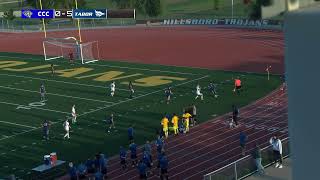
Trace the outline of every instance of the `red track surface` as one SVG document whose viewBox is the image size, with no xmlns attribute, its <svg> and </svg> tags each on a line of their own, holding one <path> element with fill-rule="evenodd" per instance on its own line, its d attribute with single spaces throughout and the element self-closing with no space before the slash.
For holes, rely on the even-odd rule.
<svg viewBox="0 0 320 180">
<path fill-rule="evenodd" d="M 86 41 L 98 40 L 101 50 L 101 55 L 103 59 L 123 60 L 133 62 L 152 63 L 170 65 L 198 67 L 226 70 L 254 72 L 264 72 L 266 65 L 272 65 L 272 73 L 283 73 L 284 67 L 283 57 L 284 45 L 282 32 L 239 29 L 222 29 L 203 27 L 174 27 L 162 28 L 153 28 L 104 29 L 96 30 L 85 30 L 82 34 Z M 169 160 L 169 179 L 201 179 L 204 174 L 211 172 L 240 158 L 241 151 L 239 145 L 239 131 L 244 131 L 248 136 L 247 151 L 251 150 L 257 141 L 262 145 L 266 145 L 270 137 L 276 132 L 282 138 L 288 137 L 287 125 L 287 100 L 285 92 L 277 90 L 266 97 L 240 110 L 241 114 L 240 127 L 231 130 L 225 124 L 230 114 L 225 115 L 192 128 L 189 134 L 169 138 L 166 142 L 166 153 Z M 16 52 L 42 54 L 42 34 L 38 33 L 21 34 L 17 33 L 0 33 L 0 50 L 4 52 Z M 132 168 L 127 171 L 121 171 L 118 156 L 109 159 L 108 175 L 109 179 L 138 179 L 138 171 Z M 76 36 L 76 31 L 49 32 L 48 37 L 57 37 Z M 156 175 L 149 179 L 158 179 Z M 30 42 L 35 44 L 26 46 Z M 159 172 L 154 169 L 154 174 Z M 156 158 L 154 148 L 154 160 Z"/>
<path fill-rule="evenodd" d="M 276 133 L 282 138 L 288 137 L 287 122 L 287 99 L 286 94 L 282 91 L 277 90 L 268 96 L 251 105 L 245 107 L 240 110 L 241 114 L 240 127 L 231 129 L 225 124 L 229 118 L 230 114 L 225 115 L 214 120 L 199 125 L 191 129 L 189 134 L 183 134 L 176 137 L 170 137 L 165 143 L 166 154 L 169 160 L 169 169 L 170 179 L 193 179 L 198 180 L 202 178 L 204 174 L 211 172 L 224 166 L 240 158 L 241 158 L 241 150 L 239 144 L 239 132 L 243 130 L 248 136 L 247 148 L 248 152 L 254 148 L 255 142 L 259 142 L 262 146 L 266 146 L 271 136 Z M 121 170 L 118 157 L 114 157 L 109 162 L 109 169 L 108 177 L 111 179 L 138 179 L 138 174 L 136 169 L 130 169 L 126 171 Z M 156 175 L 149 179 L 158 179 Z M 154 173 L 158 173 L 158 170 L 154 169 Z M 156 153 L 154 148 L 154 159 Z M 139 154 L 141 157 L 141 150 Z"/>
<path fill-rule="evenodd" d="M 99 41 L 101 58 L 105 59 L 120 60 L 156 64 L 197 67 L 226 70 L 231 70 L 251 72 L 264 72 L 265 68 L 267 64 L 272 65 L 272 73 L 283 73 L 284 67 L 283 55 L 284 50 L 283 33 L 278 31 L 258 30 L 217 28 L 207 27 L 157 27 L 155 28 L 118 28 L 108 29 L 82 30 L 82 36 L 85 41 Z M 43 33 L 0 33 L 0 51 L 5 52 L 19 52 L 26 53 L 43 54 L 42 45 Z M 77 36 L 77 31 L 63 31 L 61 32 L 52 32 L 48 33 L 48 37 L 58 37 Z"/>
</svg>

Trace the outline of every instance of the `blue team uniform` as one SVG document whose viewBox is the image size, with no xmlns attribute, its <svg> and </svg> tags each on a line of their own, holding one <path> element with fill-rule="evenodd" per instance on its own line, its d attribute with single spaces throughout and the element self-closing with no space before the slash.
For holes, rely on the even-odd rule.
<svg viewBox="0 0 320 180">
<path fill-rule="evenodd" d="M 146 178 L 146 168 L 147 168 L 145 163 L 141 162 L 138 164 L 138 168 L 137 166 L 140 176 L 141 179 Z"/>
<path fill-rule="evenodd" d="M 134 138 L 133 139 L 133 134 L 134 132 L 132 127 L 128 128 L 128 135 L 129 141 L 133 140 Z"/>
<path fill-rule="evenodd" d="M 137 145 L 135 143 L 131 143 L 133 144 L 130 144 L 129 148 L 130 148 L 131 155 L 131 159 L 136 159 L 137 157 Z"/>
</svg>

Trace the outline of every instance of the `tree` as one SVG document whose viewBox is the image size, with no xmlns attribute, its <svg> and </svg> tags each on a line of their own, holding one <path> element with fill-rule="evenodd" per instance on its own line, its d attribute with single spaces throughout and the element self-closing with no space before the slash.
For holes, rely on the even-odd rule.
<svg viewBox="0 0 320 180">
<path fill-rule="evenodd" d="M 250 18 L 255 19 L 261 19 L 261 12 L 262 14 L 261 9 L 262 4 L 261 0 L 256 0 L 256 1 L 251 3 L 250 6 Z"/>
<path fill-rule="evenodd" d="M 4 12 L 4 16 L 3 14 L 4 19 L 11 21 L 15 19 L 15 16 L 13 12 L 13 9 L 9 9 L 11 10 Z"/>
<path fill-rule="evenodd" d="M 112 4 L 113 2 L 116 6 L 117 7 L 120 9 L 124 9 L 130 7 L 131 3 L 131 0 L 112 0 Z"/>
<path fill-rule="evenodd" d="M 145 7 L 146 0 L 134 0 L 134 6 L 137 10 L 141 12 L 145 12 L 144 6 Z"/>
<path fill-rule="evenodd" d="M 160 15 L 161 11 L 161 4 L 160 0 L 146 0 L 145 7 L 145 11 L 147 15 L 151 17 L 155 17 L 159 15 Z"/>
<path fill-rule="evenodd" d="M 6 20 L 7 20 L 7 25 L 9 30 L 9 21 L 11 21 L 15 19 L 15 15 L 13 13 L 13 9 L 9 9 L 11 10 L 4 12 L 3 18 Z"/>
<path fill-rule="evenodd" d="M 261 5 L 264 6 L 269 6 L 273 4 L 273 0 L 259 0 L 261 1 Z"/>
<path fill-rule="evenodd" d="M 214 5 L 214 9 L 217 10 L 220 8 L 220 0 L 213 0 Z"/>
</svg>

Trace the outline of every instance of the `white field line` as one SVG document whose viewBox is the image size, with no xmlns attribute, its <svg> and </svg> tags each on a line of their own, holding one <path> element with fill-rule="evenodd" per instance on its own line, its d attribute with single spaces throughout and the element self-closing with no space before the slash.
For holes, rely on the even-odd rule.
<svg viewBox="0 0 320 180">
<path fill-rule="evenodd" d="M 88 84 L 77 83 L 62 81 L 49 79 L 41 78 L 32 77 L 28 76 L 24 76 L 8 74 L 1 73 L 0 76 L 16 77 L 30 79 L 39 80 L 43 81 L 54 82 L 68 84 L 76 85 L 81 86 L 92 87 L 96 88 L 109 89 L 109 87 L 105 86 L 92 85 Z M 131 90 L 118 88 L 116 90 L 125 91 L 129 91 Z M 138 92 L 145 93 L 144 91 L 136 91 Z"/>
<path fill-rule="evenodd" d="M 153 94 L 157 93 L 164 90 L 164 89 L 162 90 L 154 91 L 154 92 L 143 95 L 138 97 L 117 103 L 111 105 L 103 108 L 100 108 L 96 110 L 87 112 L 82 114 L 77 117 L 79 117 L 95 112 L 100 110 L 103 109 L 117 105 L 130 101 L 147 96 Z M 5 138 L 0 139 L 0 141 L 5 140 L 11 138 L 13 138 L 17 136 L 31 132 L 35 130 L 37 130 L 41 128 L 42 127 L 38 128 L 37 128 L 23 132 L 10 136 L 9 136 Z M 178 84 L 172 87 L 176 87 L 196 81 L 209 77 L 209 75 L 207 75 L 193 80 Z M 63 121 L 65 120 L 60 120 L 62 121 L 58 121 L 51 124 L 54 125 Z M 61 112 L 62 113 L 66 114 L 70 114 L 71 113 Z M 0 103 L 4 103 L 2 102 L 0 102 Z"/>
<path fill-rule="evenodd" d="M 33 107 L 33 106 L 29 108 L 36 109 L 46 111 L 54 112 L 57 113 L 66 114 L 70 115 L 72 113 L 70 112 L 66 112 L 54 110 L 43 108 L 37 107 Z M 3 104 L 17 106 L 17 107 L 20 106 L 24 106 L 26 105 L 12 103 L 1 101 L 0 100 L 0 104 Z"/>
<path fill-rule="evenodd" d="M 93 66 L 108 67 L 113 68 L 126 69 L 137 70 L 144 71 L 157 72 L 173 74 L 190 75 L 202 75 L 200 74 L 188 73 L 184 72 L 170 71 L 166 71 L 154 69 L 144 68 L 138 68 L 123 66 L 108 65 L 96 64 L 86 64 L 89 66 Z M 15 58 L 19 59 L 28 60 L 28 59 L 35 60 L 32 58 L 23 58 L 19 57 L 11 56 L 0 55 L 0 57 Z M 82 63 L 75 63 L 80 65 Z M 125 61 L 119 61 L 122 62 L 127 62 Z M 102 61 L 104 61 L 103 59 Z M 106 60 L 105 62 L 107 62 Z"/>
<path fill-rule="evenodd" d="M 112 104 L 112 102 L 98 100 L 86 98 L 79 97 L 73 96 L 64 95 L 53 93 L 47 93 L 45 94 L 57 96 L 70 98 L 77 99 L 85 100 L 90 101 L 103 103 L 107 103 Z M 23 89 L 15 88 L 10 87 L 0 86 L 0 88 L 14 90 L 27 92 L 36 93 L 40 93 L 37 91 L 35 91 Z"/>
<path fill-rule="evenodd" d="M 31 129 L 35 129 L 36 127 L 25 125 L 14 123 L 4 121 L 0 121 L 0 123 L 8 124 L 13 125 L 24 127 L 31 128 Z"/>
</svg>

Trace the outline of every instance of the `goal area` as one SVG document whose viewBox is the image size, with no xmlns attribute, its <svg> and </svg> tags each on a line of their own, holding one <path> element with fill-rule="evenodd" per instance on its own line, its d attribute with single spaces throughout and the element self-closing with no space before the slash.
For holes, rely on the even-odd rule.
<svg viewBox="0 0 320 180">
<path fill-rule="evenodd" d="M 44 57 L 45 61 L 48 61 L 56 59 L 63 59 L 70 60 L 70 57 L 72 57 L 74 61 L 79 61 L 83 64 L 94 62 L 99 60 L 99 52 L 98 41 L 84 42 L 80 43 L 75 37 L 68 37 L 64 38 L 47 38 L 43 41 L 43 45 Z"/>
</svg>

